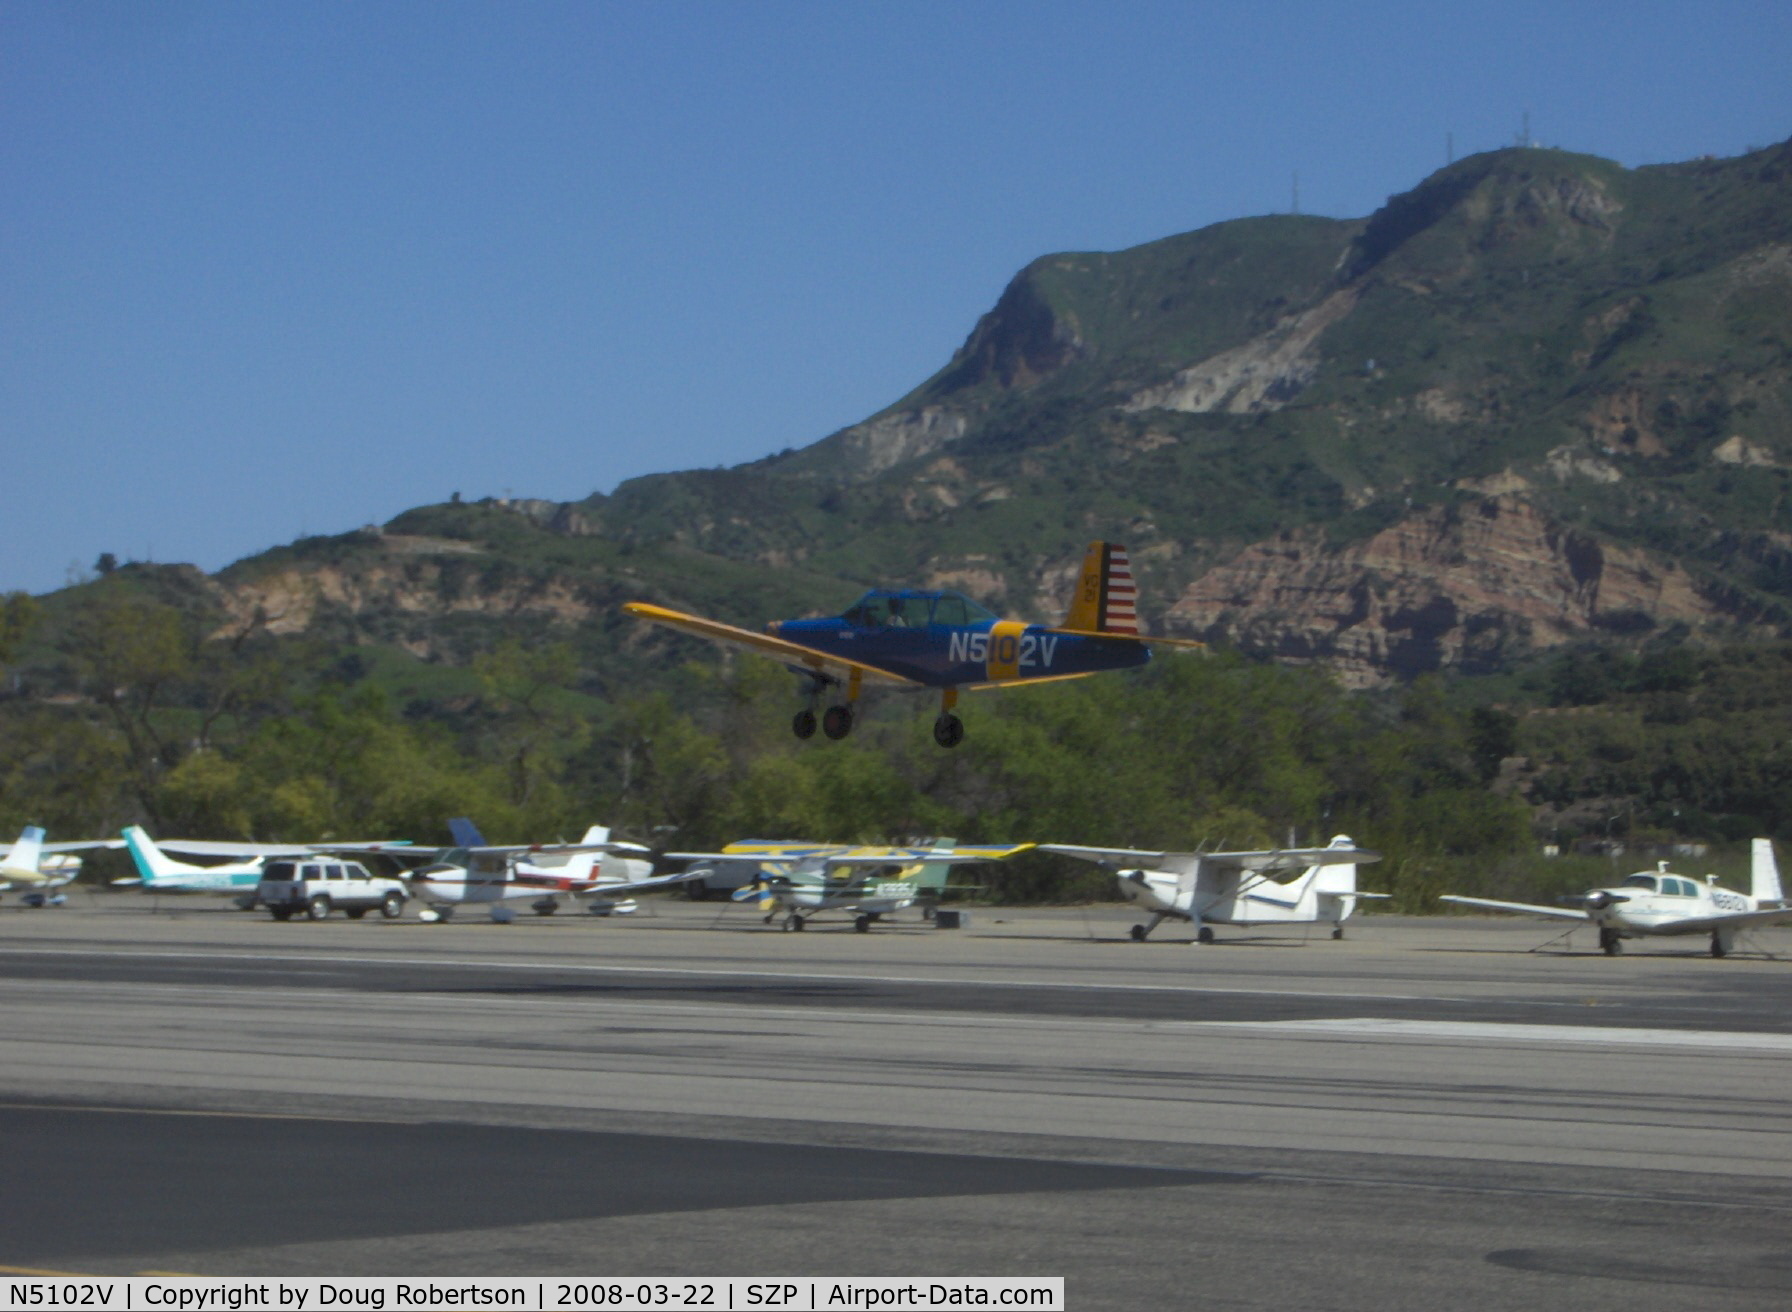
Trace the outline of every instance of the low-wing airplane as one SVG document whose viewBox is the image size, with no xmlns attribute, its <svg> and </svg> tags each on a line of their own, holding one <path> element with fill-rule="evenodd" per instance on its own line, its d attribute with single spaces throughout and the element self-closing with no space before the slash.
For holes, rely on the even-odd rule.
<svg viewBox="0 0 1792 1312">
<path fill-rule="evenodd" d="M 30 824 L 23 828 L 19 838 L 0 853 L 0 890 L 8 890 L 17 885 L 27 886 L 19 901 L 24 905 L 37 908 L 64 904 L 67 895 L 58 891 L 74 879 L 82 869 L 82 859 L 71 853 L 100 847 L 117 846 L 116 840 L 96 840 L 45 844 L 45 829 Z"/>
<path fill-rule="evenodd" d="M 460 905 L 487 905 L 492 919 L 505 924 L 515 917 L 509 901 L 528 897 L 537 915 L 552 915 L 560 906 L 559 895 L 590 899 L 588 909 L 597 914 L 626 914 L 634 909 L 633 894 L 683 884 L 694 876 L 684 873 L 653 877 L 649 849 L 638 844 L 610 840 L 608 827 L 592 826 L 577 844 L 489 845 L 470 820 L 461 817 L 448 822 L 456 846 L 435 850 L 379 850 L 402 861 L 419 857 L 428 862 L 405 875 L 425 907 L 418 916 L 425 921 L 448 921 Z"/>
<path fill-rule="evenodd" d="M 1032 844 L 959 846 L 952 839 L 938 839 L 928 846 L 851 847 L 834 845 L 766 844 L 773 849 L 760 855 L 758 878 L 733 892 L 733 901 L 758 903 L 768 925 L 783 912 L 782 928 L 799 932 L 820 912 L 837 911 L 852 914 L 854 930 L 863 933 L 885 916 L 918 904 L 927 909 L 937 904 L 951 866 L 999 860 L 1030 848 Z M 717 853 L 669 853 L 667 858 L 698 861 L 741 860 L 739 852 Z"/>
<path fill-rule="evenodd" d="M 965 727 L 954 711 L 960 691 L 1057 681 L 1147 664 L 1152 643 L 1199 648 L 1200 642 L 1141 635 L 1136 612 L 1136 591 L 1125 547 L 1095 541 L 1085 555 L 1077 591 L 1066 620 L 1056 627 L 1002 619 L 955 591 L 873 589 L 838 617 L 789 619 L 770 623 L 763 634 L 642 602 L 625 603 L 624 611 L 634 617 L 777 658 L 800 677 L 807 701 L 792 722 L 797 738 L 810 738 L 818 725 L 829 738 L 843 739 L 851 730 L 865 680 L 911 689 L 936 688 L 941 691 L 940 711 L 932 728 L 936 742 L 949 749 L 963 740 Z M 817 705 L 830 696 L 835 700 L 817 718 Z"/>
<path fill-rule="evenodd" d="M 1615 886 L 1593 890 L 1579 898 L 1579 906 L 1546 906 L 1456 895 L 1444 895 L 1439 899 L 1449 903 L 1572 921 L 1597 927 L 1600 947 L 1608 956 L 1620 954 L 1624 938 L 1710 934 L 1710 955 L 1723 958 L 1734 949 L 1736 932 L 1752 927 L 1792 923 L 1792 910 L 1785 903 L 1771 839 L 1755 838 L 1751 853 L 1751 890 L 1748 895 L 1721 888 L 1712 875 L 1702 883 L 1669 871 L 1667 861 L 1658 862 L 1656 871 L 1632 873 Z"/>
<path fill-rule="evenodd" d="M 1214 923 L 1243 927 L 1331 921 L 1333 939 L 1344 937 L 1343 925 L 1361 899 L 1387 896 L 1357 890 L 1355 866 L 1379 860 L 1381 854 L 1357 847 L 1349 836 L 1337 835 L 1327 847 L 1225 852 L 1168 852 L 1040 844 L 1040 850 L 1092 861 L 1115 870 L 1121 895 L 1152 913 L 1149 923 L 1133 925 L 1130 936 L 1141 943 L 1167 917 L 1188 921 L 1195 927 L 1196 943 L 1212 943 Z"/>
</svg>

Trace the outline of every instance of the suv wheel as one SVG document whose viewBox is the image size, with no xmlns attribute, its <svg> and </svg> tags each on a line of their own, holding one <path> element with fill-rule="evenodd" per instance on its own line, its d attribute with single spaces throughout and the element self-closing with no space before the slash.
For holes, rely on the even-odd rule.
<svg viewBox="0 0 1792 1312">
<path fill-rule="evenodd" d="M 331 912 L 331 904 L 328 897 L 320 895 L 311 899 L 307 906 L 307 916 L 314 921 L 320 921 L 328 918 Z"/>
<path fill-rule="evenodd" d="M 383 899 L 380 910 L 385 919 L 397 919 L 402 915 L 404 898 L 396 892 L 391 892 Z"/>
<path fill-rule="evenodd" d="M 272 916 L 278 921 L 286 921 L 290 919 L 293 913 L 293 908 L 285 906 L 270 906 L 269 909 Z"/>
</svg>

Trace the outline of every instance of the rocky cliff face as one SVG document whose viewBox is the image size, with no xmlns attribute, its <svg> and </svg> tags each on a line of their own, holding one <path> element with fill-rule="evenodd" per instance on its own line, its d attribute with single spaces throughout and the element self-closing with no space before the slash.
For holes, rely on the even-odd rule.
<svg viewBox="0 0 1792 1312">
<path fill-rule="evenodd" d="M 1491 669 L 1514 652 L 1600 635 L 1634 634 L 1678 622 L 1693 624 L 1727 618 L 1725 607 L 1702 594 L 1680 567 L 1637 550 L 1610 547 L 1554 522 L 1517 496 L 1494 496 L 1413 516 L 1357 545 L 1329 547 L 1322 530 L 1293 533 L 1253 545 L 1191 583 L 1165 615 L 1172 631 L 1232 645 L 1280 660 L 1329 666 L 1350 686 L 1370 686 L 1443 668 Z"/>
</svg>

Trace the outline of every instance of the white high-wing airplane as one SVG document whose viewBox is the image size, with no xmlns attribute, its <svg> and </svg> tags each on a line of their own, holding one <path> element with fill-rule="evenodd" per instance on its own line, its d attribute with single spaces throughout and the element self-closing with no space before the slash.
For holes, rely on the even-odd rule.
<svg viewBox="0 0 1792 1312">
<path fill-rule="evenodd" d="M 634 910 L 633 894 L 685 883 L 696 876 L 687 872 L 652 878 L 648 849 L 638 844 L 610 840 L 608 827 L 592 826 L 577 844 L 489 846 L 469 820 L 455 818 L 449 825 L 458 847 L 418 852 L 430 862 L 406 875 L 418 897 L 426 904 L 418 916 L 425 921 L 448 921 L 460 905 L 487 904 L 492 920 L 507 924 L 516 914 L 506 901 L 531 897 L 531 908 L 539 915 L 552 915 L 559 907 L 558 894 L 590 899 L 588 909 L 596 914 L 626 914 Z M 405 852 L 383 849 L 387 855 L 404 858 Z"/>
<path fill-rule="evenodd" d="M 1621 952 L 1623 938 L 1710 934 L 1710 955 L 1722 958 L 1734 949 L 1736 931 L 1757 926 L 1792 923 L 1792 909 L 1786 906 L 1770 838 L 1755 838 L 1751 854 L 1751 892 L 1747 895 L 1722 888 L 1711 875 L 1703 883 L 1670 872 L 1666 861 L 1659 862 L 1656 871 L 1632 873 L 1615 886 L 1593 890 L 1582 897 L 1580 907 L 1535 905 L 1456 895 L 1443 895 L 1440 901 L 1590 924 L 1598 929 L 1600 948 L 1609 956 Z"/>
<path fill-rule="evenodd" d="M 1191 922 L 1199 944 L 1213 942 L 1213 923 L 1244 927 L 1331 921 L 1333 939 L 1344 937 L 1343 925 L 1361 899 L 1387 896 L 1357 890 L 1355 866 L 1379 860 L 1381 854 L 1356 847 L 1352 838 L 1339 834 L 1324 848 L 1220 852 L 1167 852 L 1041 844 L 1040 850 L 1089 860 L 1116 870 L 1120 894 L 1152 913 L 1149 923 L 1133 926 L 1130 937 L 1141 942 L 1167 917 Z"/>
<path fill-rule="evenodd" d="M 768 924 L 783 911 L 783 929 L 801 932 L 811 918 L 823 911 L 851 912 L 855 931 L 864 933 L 881 918 L 919 903 L 927 907 L 936 900 L 953 865 L 996 861 L 1029 848 L 1032 844 L 958 846 L 953 839 L 938 839 L 930 846 L 848 847 L 844 845 L 764 844 L 769 850 L 758 856 L 759 876 L 732 894 L 732 901 L 758 902 Z M 718 853 L 668 853 L 667 858 L 703 862 L 740 862 L 740 851 Z M 686 872 L 689 877 L 698 878 L 707 868 L 700 865 Z"/>
<path fill-rule="evenodd" d="M 82 867 L 82 858 L 70 854 L 77 851 L 118 845 L 116 840 L 97 840 L 48 844 L 44 842 L 45 829 L 31 825 L 24 827 L 18 839 L 0 852 L 0 890 L 12 889 L 16 884 L 28 886 L 19 901 L 24 905 L 37 908 L 64 904 L 66 895 L 58 891 L 76 877 Z"/>
</svg>

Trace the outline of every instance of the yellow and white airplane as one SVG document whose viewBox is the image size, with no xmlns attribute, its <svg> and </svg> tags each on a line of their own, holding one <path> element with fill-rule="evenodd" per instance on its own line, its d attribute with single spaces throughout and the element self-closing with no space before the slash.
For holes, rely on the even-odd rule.
<svg viewBox="0 0 1792 1312">
<path fill-rule="evenodd" d="M 1198 944 L 1213 942 L 1212 924 L 1246 927 L 1331 921 L 1333 939 L 1344 937 L 1343 926 L 1361 899 L 1387 896 L 1357 890 L 1356 865 L 1378 861 L 1381 854 L 1356 847 L 1352 838 L 1339 834 L 1326 847 L 1224 852 L 1169 852 L 1041 844 L 1040 850 L 1092 861 L 1115 870 L 1121 896 L 1152 913 L 1149 923 L 1133 925 L 1130 936 L 1141 943 L 1166 918 L 1180 919 L 1193 924 Z"/>
<path fill-rule="evenodd" d="M 26 889 L 19 901 L 24 905 L 37 908 L 64 904 L 67 896 L 59 891 L 77 876 L 82 866 L 81 858 L 70 853 L 97 848 L 118 846 L 117 840 L 98 840 L 45 844 L 45 829 L 34 825 L 24 826 L 19 839 L 0 852 L 0 891 L 24 885 Z"/>
<path fill-rule="evenodd" d="M 1579 907 L 1538 905 L 1446 894 L 1439 899 L 1450 903 L 1579 922 L 1598 928 L 1600 948 L 1608 955 L 1620 954 L 1624 938 L 1710 934 L 1711 956 L 1726 957 L 1734 948 L 1737 931 L 1753 927 L 1792 923 L 1792 909 L 1785 904 L 1771 839 L 1755 838 L 1751 854 L 1751 890 L 1748 895 L 1721 888 L 1712 875 L 1702 882 L 1670 872 L 1666 861 L 1659 862 L 1656 870 L 1633 873 L 1614 886 L 1594 890 L 1582 896 Z"/>
</svg>

